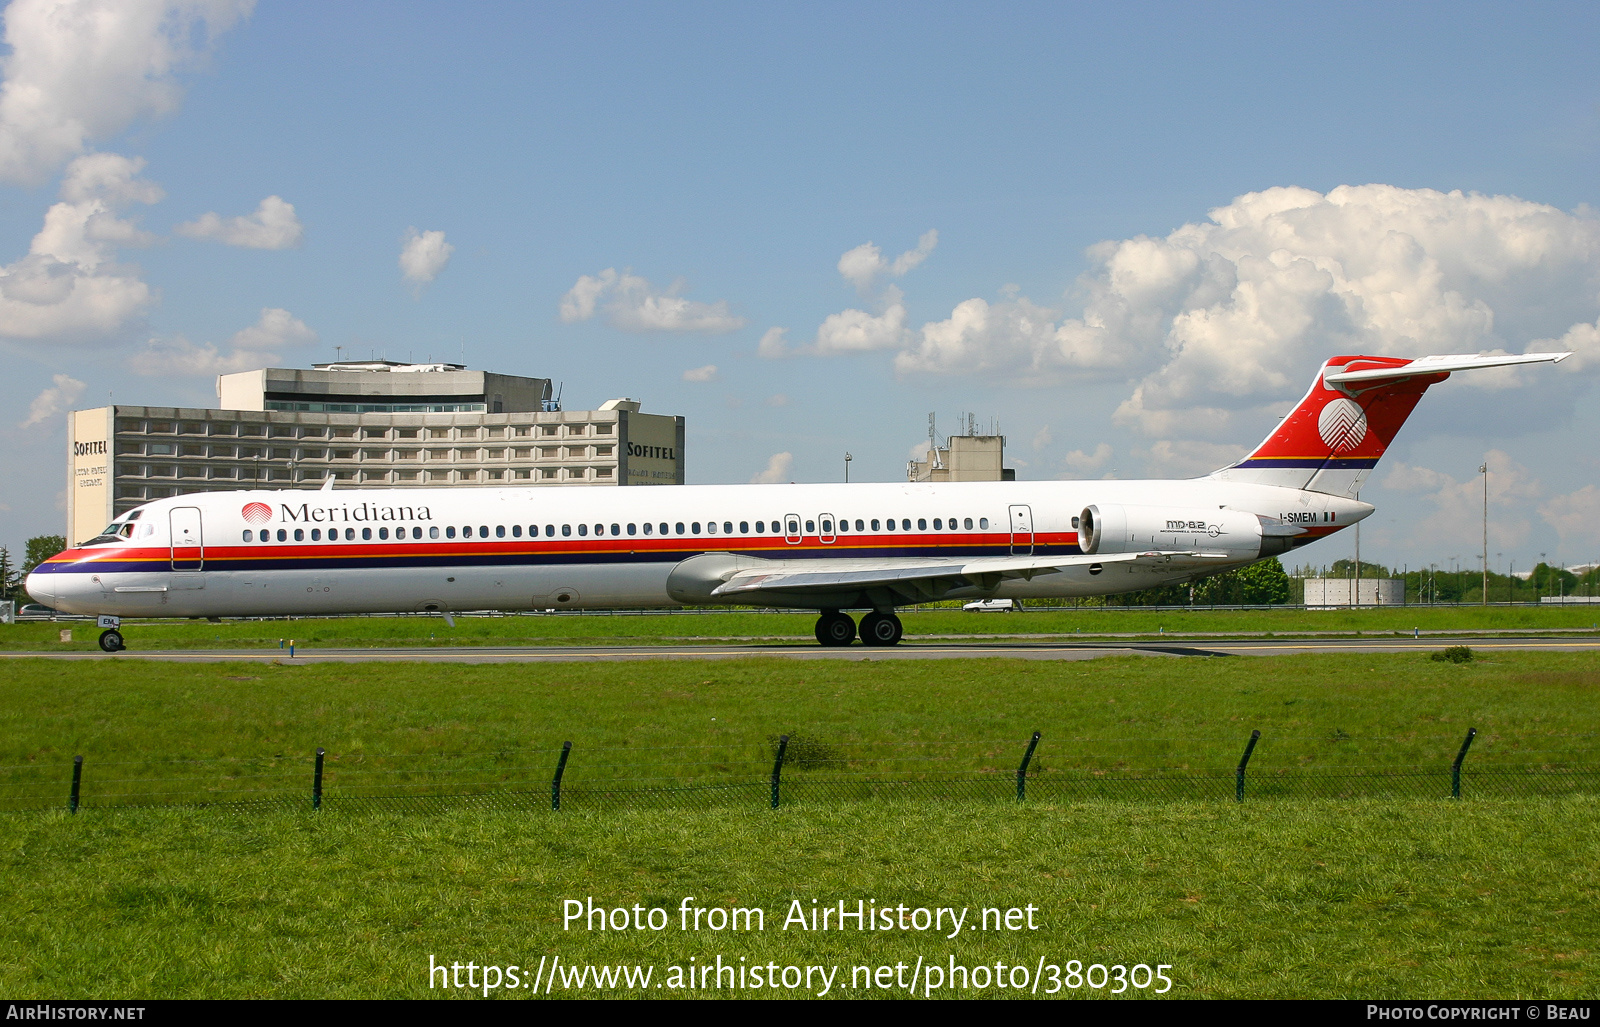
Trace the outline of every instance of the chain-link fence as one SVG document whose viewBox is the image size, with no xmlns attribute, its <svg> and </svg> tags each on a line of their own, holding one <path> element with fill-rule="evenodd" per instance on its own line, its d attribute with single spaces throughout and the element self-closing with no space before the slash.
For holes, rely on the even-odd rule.
<svg viewBox="0 0 1600 1027">
<path fill-rule="evenodd" d="M 0 767 L 0 811 L 200 805 L 433 811 L 454 808 L 600 810 L 625 807 L 808 806 L 882 799 L 983 802 L 1131 801 L 1293 799 L 1526 797 L 1600 793 L 1598 735 L 1473 731 L 1461 736 L 1352 737 L 1341 731 L 1318 735 L 1163 738 L 1017 738 L 988 741 L 837 741 L 799 735 L 674 747 L 587 745 L 456 753 L 317 753 L 230 758 L 123 761 L 80 757 Z"/>
</svg>

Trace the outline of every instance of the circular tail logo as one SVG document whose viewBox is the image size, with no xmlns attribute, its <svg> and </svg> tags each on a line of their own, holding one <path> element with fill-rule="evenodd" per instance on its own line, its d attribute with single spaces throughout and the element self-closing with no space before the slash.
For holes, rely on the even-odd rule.
<svg viewBox="0 0 1600 1027">
<path fill-rule="evenodd" d="M 271 509 L 268 505 L 258 502 L 252 502 L 245 505 L 242 510 L 243 518 L 249 523 L 258 525 L 267 522 L 271 517 Z"/>
<path fill-rule="evenodd" d="M 1346 398 L 1337 398 L 1327 403 L 1319 416 L 1318 425 L 1319 434 L 1326 445 L 1334 452 L 1344 452 L 1356 449 L 1366 437 L 1368 424 L 1366 414 L 1358 404 Z"/>
</svg>

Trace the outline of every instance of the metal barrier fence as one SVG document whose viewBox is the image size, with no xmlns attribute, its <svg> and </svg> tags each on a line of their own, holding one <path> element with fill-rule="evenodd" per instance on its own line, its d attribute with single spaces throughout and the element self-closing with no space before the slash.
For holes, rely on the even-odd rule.
<svg viewBox="0 0 1600 1027">
<path fill-rule="evenodd" d="M 0 811 L 218 805 L 348 810 L 440 810 L 458 807 L 582 810 L 662 806 L 806 806 L 885 799 L 1047 803 L 1091 799 L 1136 801 L 1290 799 L 1521 797 L 1600 794 L 1600 761 L 1595 734 L 1484 734 L 1472 729 L 1459 742 L 1442 736 L 1356 739 L 1339 730 L 1325 735 L 1233 738 L 1065 739 L 1053 745 L 1038 731 L 1029 738 L 991 741 L 826 741 L 800 735 L 682 747 L 574 746 L 460 753 L 338 754 L 318 748 L 313 755 L 142 761 L 71 760 L 0 767 Z"/>
</svg>

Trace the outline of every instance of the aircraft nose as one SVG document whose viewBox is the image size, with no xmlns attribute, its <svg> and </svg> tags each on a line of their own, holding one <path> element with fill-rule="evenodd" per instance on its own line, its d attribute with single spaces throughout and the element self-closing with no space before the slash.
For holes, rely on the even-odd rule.
<svg viewBox="0 0 1600 1027">
<path fill-rule="evenodd" d="M 35 601 L 51 607 L 55 607 L 57 598 L 52 575 L 47 575 L 32 571 L 26 578 L 24 584 L 25 591 Z"/>
</svg>

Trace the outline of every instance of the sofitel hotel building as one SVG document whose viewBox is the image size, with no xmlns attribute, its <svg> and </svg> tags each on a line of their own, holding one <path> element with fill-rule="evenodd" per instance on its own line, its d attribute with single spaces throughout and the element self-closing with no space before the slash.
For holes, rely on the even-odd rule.
<svg viewBox="0 0 1600 1027">
<path fill-rule="evenodd" d="M 616 398 L 591 411 L 566 411 L 553 399 L 550 380 L 472 371 L 460 365 L 366 361 L 317 364 L 311 370 L 267 368 L 218 377 L 218 410 L 114 405 L 69 414 L 67 532 L 69 545 L 95 535 L 116 516 L 148 500 L 203 491 L 261 488 L 316 488 L 332 477 L 344 488 L 663 485 L 684 483 L 684 418 L 642 413 L 638 401 Z"/>
</svg>

